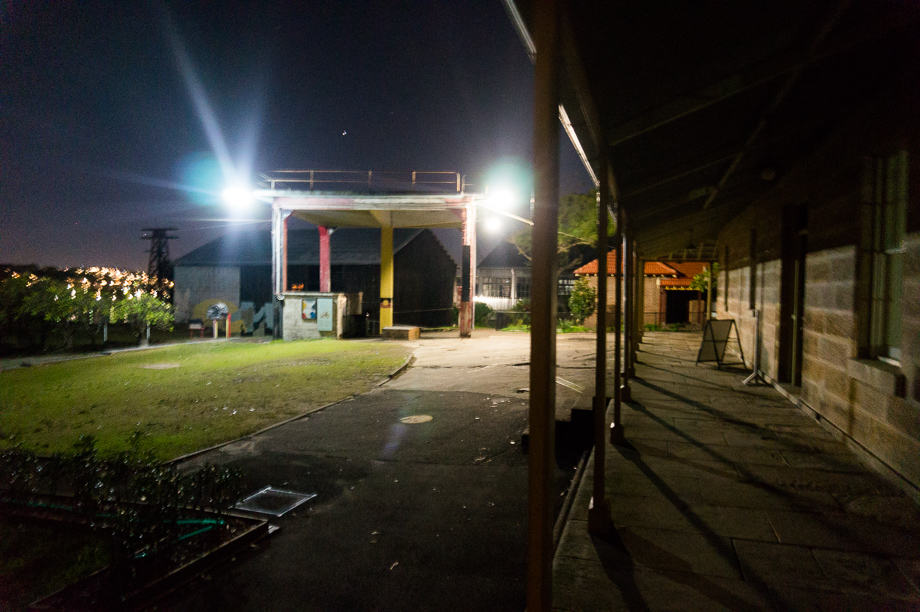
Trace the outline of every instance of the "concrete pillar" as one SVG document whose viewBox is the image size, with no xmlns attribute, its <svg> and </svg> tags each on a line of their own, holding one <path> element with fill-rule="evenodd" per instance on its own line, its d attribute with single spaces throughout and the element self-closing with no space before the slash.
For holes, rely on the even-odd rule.
<svg viewBox="0 0 920 612">
<path fill-rule="evenodd" d="M 273 204 L 272 215 L 272 285 L 273 299 L 272 310 L 273 320 L 272 324 L 273 338 L 280 340 L 283 336 L 282 324 L 283 294 L 286 288 L 287 276 L 287 218 L 291 213 Z"/>
<path fill-rule="evenodd" d="M 379 317 L 380 333 L 385 327 L 393 326 L 394 296 L 394 269 L 393 246 L 393 227 L 381 227 L 380 266 L 380 300 Z"/>
<path fill-rule="evenodd" d="M 543 0 L 533 5 L 534 40 L 537 51 L 535 60 L 534 127 L 533 141 L 535 182 L 533 218 L 532 289 L 532 309 L 529 412 L 530 442 L 528 457 L 528 513 L 526 609 L 531 612 L 548 612 L 552 605 L 553 511 L 555 499 L 554 483 L 555 455 L 554 443 L 556 350 L 555 340 L 557 287 L 555 265 L 558 234 L 559 170 L 559 135 L 558 114 L 559 92 L 559 7 L 554 0 Z"/>
<path fill-rule="evenodd" d="M 322 226 L 318 226 L 319 240 L 319 292 L 331 292 L 331 274 L 330 251 L 330 237 L 331 233 L 328 228 Z"/>
</svg>

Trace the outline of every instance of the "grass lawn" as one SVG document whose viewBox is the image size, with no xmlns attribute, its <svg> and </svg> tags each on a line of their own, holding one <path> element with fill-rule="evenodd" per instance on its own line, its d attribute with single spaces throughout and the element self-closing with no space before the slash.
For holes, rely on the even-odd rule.
<svg viewBox="0 0 920 612">
<path fill-rule="evenodd" d="M 18 369 L 0 372 L 0 448 L 18 443 L 40 454 L 69 450 L 82 434 L 93 435 L 102 454 L 127 449 L 129 436 L 135 431 L 143 432 L 141 449 L 153 451 L 160 459 L 167 459 L 250 433 L 311 409 L 367 390 L 400 365 L 411 351 L 403 345 L 381 342 L 318 340 L 312 341 L 259 343 L 241 342 L 193 343 Z"/>
<path fill-rule="evenodd" d="M 109 551 L 107 543 L 100 535 L 64 527 L 30 523 L 0 516 L 0 610 L 23 610 L 31 602 L 40 597 L 45 596 L 109 564 Z"/>
</svg>

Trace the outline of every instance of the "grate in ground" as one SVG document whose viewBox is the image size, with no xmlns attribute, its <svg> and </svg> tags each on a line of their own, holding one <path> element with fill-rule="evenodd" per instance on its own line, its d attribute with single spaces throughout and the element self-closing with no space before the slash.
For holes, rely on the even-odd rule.
<svg viewBox="0 0 920 612">
<path fill-rule="evenodd" d="M 317 496 L 317 493 L 303 493 L 275 488 L 267 486 L 262 489 L 246 497 L 236 504 L 234 508 L 241 510 L 280 517 Z"/>
</svg>

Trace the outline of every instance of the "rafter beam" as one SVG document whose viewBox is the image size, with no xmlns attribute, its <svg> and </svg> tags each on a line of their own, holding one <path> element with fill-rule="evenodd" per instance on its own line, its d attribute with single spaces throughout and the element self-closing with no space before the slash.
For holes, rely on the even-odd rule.
<svg viewBox="0 0 920 612">
<path fill-rule="evenodd" d="M 759 121 L 748 137 L 742 148 L 737 154 L 726 171 L 715 186 L 715 190 L 711 193 L 703 205 L 703 210 L 708 209 L 736 170 L 744 156 L 751 148 L 754 142 L 758 139 L 765 128 L 770 117 L 783 102 L 793 88 L 801 74 L 806 63 L 789 73 L 786 79 L 776 93 L 769 106 L 764 110 Z M 852 0 L 842 0 L 830 14 L 818 31 L 808 49 L 806 57 L 810 61 L 814 59 L 818 49 L 825 39 L 836 26 L 842 16 L 850 5 Z"/>
<path fill-rule="evenodd" d="M 747 71 L 736 73 L 692 93 L 681 97 L 612 128 L 608 138 L 609 146 L 614 147 L 649 132 L 696 113 L 789 74 L 798 72 L 811 65 L 844 52 L 860 44 L 885 36 L 895 29 L 907 26 L 918 20 L 917 12 L 886 19 L 873 28 L 868 29 L 861 34 L 818 53 L 812 53 L 803 61 L 800 53 L 783 55 L 761 63 Z"/>
</svg>

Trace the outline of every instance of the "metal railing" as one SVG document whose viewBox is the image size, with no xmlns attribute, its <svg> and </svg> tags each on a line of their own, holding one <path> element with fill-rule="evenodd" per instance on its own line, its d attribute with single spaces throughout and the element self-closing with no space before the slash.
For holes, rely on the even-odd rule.
<svg viewBox="0 0 920 612">
<path fill-rule="evenodd" d="M 322 170 L 312 169 L 298 170 L 284 169 L 264 173 L 259 177 L 271 189 L 300 189 L 330 191 L 443 191 L 447 190 L 458 193 L 465 193 L 472 184 L 466 181 L 466 176 L 454 171 L 394 171 Z"/>
</svg>

